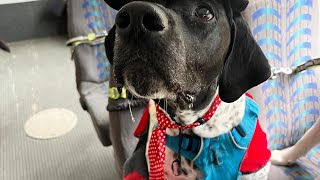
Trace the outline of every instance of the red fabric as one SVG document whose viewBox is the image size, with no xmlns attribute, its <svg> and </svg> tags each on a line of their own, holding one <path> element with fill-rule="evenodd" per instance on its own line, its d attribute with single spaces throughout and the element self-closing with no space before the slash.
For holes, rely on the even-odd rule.
<svg viewBox="0 0 320 180">
<path fill-rule="evenodd" d="M 270 158 L 271 154 L 270 150 L 268 148 L 267 140 L 266 135 L 261 128 L 261 127 L 258 120 L 257 123 L 255 131 L 252 139 L 241 166 L 240 171 L 243 173 L 250 173 L 255 172 L 260 169 L 264 166 L 266 165 Z"/>
<path fill-rule="evenodd" d="M 253 99 L 253 96 L 249 93 L 245 93 L 245 95 L 251 99 Z"/>
<path fill-rule="evenodd" d="M 165 139 L 166 134 L 166 130 L 167 128 L 174 129 L 191 129 L 200 125 L 202 125 L 198 122 L 196 122 L 189 125 L 181 126 L 178 125 L 172 121 L 158 105 L 156 105 L 156 114 L 158 122 L 158 124 L 157 128 L 153 130 L 150 141 L 148 149 L 148 153 L 150 166 L 149 177 L 150 180 L 163 180 L 164 178 L 165 153 L 166 137 Z M 203 118 L 205 122 L 211 119 L 221 102 L 221 100 L 218 95 L 208 112 L 207 111 L 203 117 Z"/>
<path fill-rule="evenodd" d="M 134 173 L 131 173 L 124 177 L 123 180 L 146 180 L 145 177 L 144 177 L 137 172 L 132 172 Z"/>
<path fill-rule="evenodd" d="M 149 104 L 148 104 L 145 109 L 143 114 L 137 127 L 134 133 L 134 136 L 138 137 L 138 136 L 142 134 L 145 129 L 147 129 L 147 127 L 149 119 Z"/>
</svg>

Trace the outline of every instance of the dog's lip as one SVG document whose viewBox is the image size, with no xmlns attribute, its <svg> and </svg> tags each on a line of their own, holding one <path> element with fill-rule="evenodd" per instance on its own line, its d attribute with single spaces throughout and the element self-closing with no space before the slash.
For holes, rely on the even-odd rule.
<svg viewBox="0 0 320 180">
<path fill-rule="evenodd" d="M 160 84 L 158 88 L 157 87 L 158 91 L 152 94 L 148 94 L 142 95 L 138 93 L 136 89 L 128 79 L 128 78 L 124 73 L 124 85 L 129 92 L 131 92 L 133 96 L 140 98 L 149 99 L 166 99 L 175 100 L 176 98 L 176 93 L 168 90 L 168 89 L 164 84 L 166 83 L 163 81 L 157 82 L 157 84 Z"/>
<path fill-rule="evenodd" d="M 160 68 L 158 68 L 158 65 L 152 62 L 156 60 L 154 60 L 150 58 L 146 58 L 137 56 L 135 56 L 128 58 L 123 58 L 126 60 L 122 60 L 120 61 L 125 62 L 124 64 L 120 65 L 119 74 L 121 74 L 123 77 L 125 74 L 127 70 L 128 72 L 128 69 L 132 69 L 137 68 L 137 69 L 141 68 L 141 67 L 145 69 L 147 68 L 152 69 L 153 72 L 162 79 L 168 79 Z M 134 73 L 138 73 L 141 71 L 139 70 L 138 70 Z"/>
</svg>

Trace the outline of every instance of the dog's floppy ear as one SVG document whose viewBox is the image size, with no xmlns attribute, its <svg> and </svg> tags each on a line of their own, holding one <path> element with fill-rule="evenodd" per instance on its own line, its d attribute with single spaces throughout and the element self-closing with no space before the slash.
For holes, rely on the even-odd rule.
<svg viewBox="0 0 320 180">
<path fill-rule="evenodd" d="M 104 0 L 109 6 L 116 10 L 118 10 L 124 6 L 126 4 L 132 0 Z"/>
<path fill-rule="evenodd" d="M 249 3 L 249 0 L 230 0 L 231 6 L 234 11 L 241 12 L 245 10 Z"/>
<path fill-rule="evenodd" d="M 105 49 L 107 57 L 111 65 L 112 63 L 113 65 L 114 49 L 113 51 L 115 39 L 116 28 L 115 24 L 110 30 L 108 33 L 108 35 L 105 39 Z"/>
<path fill-rule="evenodd" d="M 233 11 L 232 19 L 230 21 L 232 31 L 231 38 L 232 38 L 229 52 L 229 56 L 225 62 L 224 68 L 220 77 L 219 86 L 219 94 L 222 100 L 226 102 L 232 102 L 236 100 L 248 90 L 253 87 L 256 86 L 265 81 L 271 76 L 271 72 L 269 64 L 267 59 L 252 35 L 250 30 L 245 20 L 239 12 Z"/>
</svg>

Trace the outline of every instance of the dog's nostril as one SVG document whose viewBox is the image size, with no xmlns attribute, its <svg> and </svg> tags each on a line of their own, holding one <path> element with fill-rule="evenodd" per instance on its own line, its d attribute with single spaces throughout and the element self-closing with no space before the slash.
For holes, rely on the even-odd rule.
<svg viewBox="0 0 320 180">
<path fill-rule="evenodd" d="M 117 16 L 116 21 L 116 23 L 118 27 L 123 29 L 128 27 L 130 24 L 130 17 L 129 13 L 125 12 L 122 12 L 121 14 Z"/>
<path fill-rule="evenodd" d="M 159 16 L 155 14 L 146 14 L 143 18 L 143 25 L 147 30 L 152 31 L 162 31 L 164 28 L 164 26 Z"/>
</svg>

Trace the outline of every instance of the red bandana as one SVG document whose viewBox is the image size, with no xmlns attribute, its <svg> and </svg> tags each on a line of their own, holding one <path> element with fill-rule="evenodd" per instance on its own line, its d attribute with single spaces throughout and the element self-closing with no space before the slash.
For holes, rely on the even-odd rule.
<svg viewBox="0 0 320 180">
<path fill-rule="evenodd" d="M 205 114 L 202 118 L 200 118 L 195 122 L 189 125 L 183 126 L 178 125 L 171 120 L 161 108 L 157 105 L 156 106 L 156 112 L 157 116 L 158 124 L 157 128 L 153 130 L 150 141 L 149 146 L 148 152 L 150 168 L 149 177 L 150 180 L 163 180 L 164 178 L 164 174 L 165 152 L 165 148 L 166 140 L 165 138 L 166 134 L 166 130 L 167 128 L 172 129 L 180 129 L 182 130 L 191 129 L 201 125 L 211 119 L 211 118 L 214 114 L 217 108 L 220 104 L 221 100 L 219 96 L 217 96 L 214 101 L 214 102 L 211 107 Z"/>
</svg>

